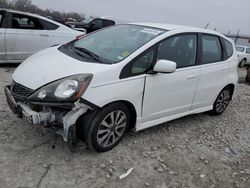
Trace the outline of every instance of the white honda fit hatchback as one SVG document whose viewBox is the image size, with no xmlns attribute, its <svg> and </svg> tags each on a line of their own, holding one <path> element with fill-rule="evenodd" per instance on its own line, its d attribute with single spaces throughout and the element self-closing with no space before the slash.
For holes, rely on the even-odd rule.
<svg viewBox="0 0 250 188">
<path fill-rule="evenodd" d="M 40 124 L 55 129 L 57 133 L 61 134 L 72 150 L 76 147 L 76 141 L 79 139 L 86 142 L 89 148 L 99 151 L 108 151 L 118 144 L 127 129 L 133 129 L 137 131 L 187 115 L 209 111 L 217 115 L 222 113 L 228 105 L 232 97 L 238 77 L 237 72 L 237 57 L 235 48 L 230 40 L 218 32 L 195 28 L 173 25 L 137 23 L 133 24 L 119 25 L 107 28 L 88 35 L 81 39 L 76 40 L 64 45 L 50 48 L 42 51 L 29 58 L 18 67 L 12 76 L 13 80 L 12 84 L 5 89 L 6 96 L 9 106 L 18 117 L 24 118 L 35 124 Z"/>
</svg>

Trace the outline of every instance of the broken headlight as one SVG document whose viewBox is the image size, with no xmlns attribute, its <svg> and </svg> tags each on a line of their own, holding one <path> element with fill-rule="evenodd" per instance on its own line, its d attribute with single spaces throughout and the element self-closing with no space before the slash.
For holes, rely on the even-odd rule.
<svg viewBox="0 0 250 188">
<path fill-rule="evenodd" d="M 83 94 L 87 88 L 93 76 L 92 74 L 80 74 L 61 79 L 46 85 L 42 87 L 36 91 L 30 96 L 28 97 L 28 101 L 39 102 L 74 102 L 80 98 Z"/>
</svg>

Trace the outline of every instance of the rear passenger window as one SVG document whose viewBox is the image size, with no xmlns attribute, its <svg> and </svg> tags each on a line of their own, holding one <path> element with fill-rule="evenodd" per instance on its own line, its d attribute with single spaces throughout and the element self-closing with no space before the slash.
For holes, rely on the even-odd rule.
<svg viewBox="0 0 250 188">
<path fill-rule="evenodd" d="M 250 54 L 250 48 L 247 48 L 246 51 L 246 53 Z"/>
<path fill-rule="evenodd" d="M 203 35 L 202 39 L 203 53 L 203 64 L 211 63 L 216 62 L 218 62 L 222 60 L 222 51 L 220 42 L 218 37 L 209 35 Z"/>
<path fill-rule="evenodd" d="M 168 39 L 160 43 L 158 49 L 158 59 L 163 59 L 172 61 L 176 63 L 177 64 L 177 68 L 182 68 L 191 66 L 195 65 L 196 59 L 196 54 L 197 38 L 195 34 L 184 34 L 186 35 L 175 36 Z"/>
<path fill-rule="evenodd" d="M 226 50 L 225 48 L 224 52 L 225 50 L 224 55 L 225 60 L 226 59 L 230 58 L 233 54 L 233 44 L 232 46 L 231 42 L 227 41 L 229 40 L 223 39 L 225 46 Z"/>
</svg>

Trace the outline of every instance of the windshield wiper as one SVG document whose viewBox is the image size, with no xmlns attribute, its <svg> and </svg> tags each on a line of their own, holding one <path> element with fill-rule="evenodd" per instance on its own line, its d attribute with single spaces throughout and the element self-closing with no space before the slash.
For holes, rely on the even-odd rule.
<svg viewBox="0 0 250 188">
<path fill-rule="evenodd" d="M 78 47 L 74 47 L 75 50 L 82 52 L 88 55 L 94 59 L 95 61 L 102 62 L 99 56 L 96 54 L 92 52 L 85 48 Z"/>
</svg>

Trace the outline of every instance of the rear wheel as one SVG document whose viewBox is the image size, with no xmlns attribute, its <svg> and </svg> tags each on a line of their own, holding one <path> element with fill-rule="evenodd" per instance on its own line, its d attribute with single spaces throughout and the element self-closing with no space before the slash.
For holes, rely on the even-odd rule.
<svg viewBox="0 0 250 188">
<path fill-rule="evenodd" d="M 125 133 L 127 128 L 130 121 L 130 115 L 128 109 L 124 104 L 120 103 L 114 103 L 105 107 L 97 112 L 93 118 L 89 121 L 90 123 L 88 127 L 86 138 L 86 141 L 89 148 L 97 151 L 102 152 L 110 150 L 116 146 L 120 141 Z"/>
<path fill-rule="evenodd" d="M 241 61 L 239 64 L 239 67 L 244 67 L 246 62 L 246 59 L 244 59 L 242 60 Z"/>
<path fill-rule="evenodd" d="M 219 115 L 223 113 L 226 109 L 228 105 L 231 100 L 232 94 L 233 92 L 231 88 L 229 87 L 227 87 L 223 89 L 218 96 L 215 101 L 213 106 L 213 110 L 210 112 L 214 115 Z"/>
</svg>

